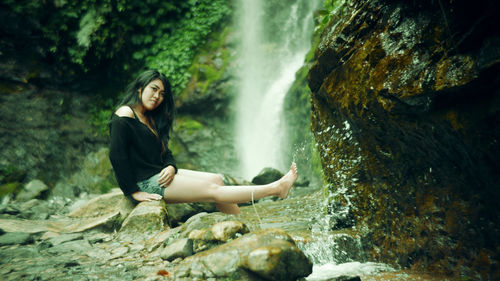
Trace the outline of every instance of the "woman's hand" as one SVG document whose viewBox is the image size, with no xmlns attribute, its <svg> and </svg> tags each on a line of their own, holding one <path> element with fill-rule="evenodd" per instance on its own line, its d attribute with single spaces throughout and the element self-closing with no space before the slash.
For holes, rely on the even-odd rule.
<svg viewBox="0 0 500 281">
<path fill-rule="evenodd" d="M 162 196 L 157 194 L 151 194 L 146 192 L 140 191 L 133 193 L 130 195 L 136 200 L 141 202 L 145 201 L 160 200 L 162 199 Z"/>
<path fill-rule="evenodd" d="M 171 183 L 174 178 L 175 174 L 175 169 L 173 166 L 169 165 L 160 172 L 158 182 L 161 186 L 166 187 Z"/>
</svg>

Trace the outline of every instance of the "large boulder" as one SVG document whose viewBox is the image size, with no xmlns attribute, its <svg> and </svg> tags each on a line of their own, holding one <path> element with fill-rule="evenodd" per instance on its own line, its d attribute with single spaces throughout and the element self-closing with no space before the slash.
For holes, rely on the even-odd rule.
<svg viewBox="0 0 500 281">
<path fill-rule="evenodd" d="M 110 213 L 119 212 L 123 220 L 128 216 L 135 206 L 131 201 L 127 199 L 119 189 L 114 189 L 110 192 L 102 195 L 97 196 L 90 200 L 80 203 L 78 201 L 73 205 L 72 209 L 67 216 L 71 218 L 82 218 L 95 217 Z"/>
<path fill-rule="evenodd" d="M 483 279 L 491 279 L 490 273 L 498 274 L 500 223 L 499 213 L 500 151 L 500 98 L 500 30 L 490 28 L 500 24 L 499 19 L 491 11 L 498 10 L 498 1 L 485 1 L 472 5 L 467 1 L 410 1 L 357 0 L 346 2 L 324 30 L 308 77 L 312 106 L 312 129 L 319 146 L 324 173 L 330 188 L 337 196 L 330 201 L 338 203 L 331 210 L 348 207 L 359 228 L 364 231 L 367 245 L 371 245 L 370 257 L 391 262 L 454 274 L 473 275 L 470 271 L 481 272 Z"/>
<path fill-rule="evenodd" d="M 307 258 L 295 245 L 294 241 L 286 232 L 276 229 L 268 229 L 250 233 L 221 246 L 199 253 L 186 259 L 174 269 L 174 274 L 175 278 L 228 278 L 232 280 L 295 280 L 301 277 L 308 276 L 312 271 L 312 264 Z"/>
<path fill-rule="evenodd" d="M 253 178 L 251 182 L 254 184 L 259 185 L 267 184 L 275 181 L 280 179 L 280 178 L 284 176 L 284 174 L 278 170 L 270 167 L 267 167 L 260 171 L 258 175 Z"/>
<path fill-rule="evenodd" d="M 158 201 L 142 202 L 138 204 L 123 222 L 119 232 L 119 237 L 121 240 L 138 241 L 146 241 L 154 235 L 164 230 L 169 227 L 165 201 L 160 200 Z"/>
</svg>

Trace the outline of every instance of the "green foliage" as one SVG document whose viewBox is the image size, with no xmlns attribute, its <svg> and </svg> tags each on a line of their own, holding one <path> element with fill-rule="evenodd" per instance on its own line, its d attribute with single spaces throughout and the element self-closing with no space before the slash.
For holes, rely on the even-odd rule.
<svg viewBox="0 0 500 281">
<path fill-rule="evenodd" d="M 213 1 L 197 1 L 196 5 L 191 6 L 189 11 L 184 18 L 180 21 L 175 30 L 171 33 L 161 35 L 151 49 L 139 51 L 133 55 L 137 58 L 146 57 L 146 65 L 150 68 L 157 68 L 168 76 L 172 84 L 173 89 L 176 94 L 181 92 L 188 82 L 191 76 L 188 70 L 198 50 L 198 47 L 204 44 L 207 37 L 219 24 L 222 20 L 226 18 L 231 12 L 226 0 L 217 0 Z"/>
<path fill-rule="evenodd" d="M 92 0 L 70 1 L 62 0 L 44 1 L 22 0 L 4 0 L 0 7 L 8 12 L 7 40 L 14 44 L 10 52 L 17 55 L 17 50 L 26 50 L 30 55 L 37 54 L 56 68 L 61 76 L 74 79 L 83 73 L 102 72 L 107 77 L 121 77 L 123 72 L 129 76 L 145 67 L 158 68 L 169 75 L 177 92 L 190 78 L 186 71 L 191 63 L 198 46 L 203 45 L 204 40 L 214 27 L 230 13 L 227 0 L 191 0 L 187 1 L 167 0 Z M 32 46 L 29 50 L 24 46 Z"/>
<path fill-rule="evenodd" d="M 108 127 L 109 120 L 114 110 L 114 101 L 111 99 L 107 99 L 104 101 L 98 102 L 93 106 L 89 110 L 89 122 L 92 127 L 94 131 L 95 136 L 108 136 L 109 132 Z"/>
</svg>

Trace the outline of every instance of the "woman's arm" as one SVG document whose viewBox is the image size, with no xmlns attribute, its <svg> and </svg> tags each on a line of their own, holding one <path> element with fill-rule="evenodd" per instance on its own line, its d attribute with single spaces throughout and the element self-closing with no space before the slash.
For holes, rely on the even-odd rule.
<svg viewBox="0 0 500 281">
<path fill-rule="evenodd" d="M 115 176 L 120 187 L 125 195 L 130 195 L 135 192 L 139 191 L 136 180 L 132 164 L 131 164 L 128 153 L 129 137 L 130 129 L 126 123 L 126 120 L 114 117 L 110 123 L 110 150 L 109 157 L 115 173 Z"/>
</svg>

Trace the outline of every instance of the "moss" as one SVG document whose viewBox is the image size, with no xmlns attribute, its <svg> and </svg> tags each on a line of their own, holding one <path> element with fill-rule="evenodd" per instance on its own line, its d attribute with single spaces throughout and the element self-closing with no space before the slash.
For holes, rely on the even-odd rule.
<svg viewBox="0 0 500 281">
<path fill-rule="evenodd" d="M 17 194 L 22 188 L 22 184 L 18 182 L 9 182 L 0 186 L 0 198 L 10 194 Z"/>
<path fill-rule="evenodd" d="M 199 122 L 193 119 L 190 119 L 186 117 L 177 120 L 177 126 L 176 131 L 183 131 L 185 134 L 190 135 L 199 130 L 203 129 L 204 126 Z"/>
<path fill-rule="evenodd" d="M 226 27 L 222 31 L 218 30 L 213 32 L 209 37 L 206 44 L 200 48 L 200 51 L 193 60 L 193 63 L 188 70 L 191 78 L 187 86 L 180 94 L 178 98 L 181 101 L 187 98 L 191 94 L 195 92 L 198 94 L 205 94 L 212 83 L 219 80 L 225 72 L 232 58 L 230 53 L 226 46 L 227 44 L 227 39 L 232 30 L 231 28 Z"/>
</svg>

